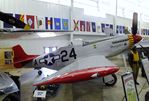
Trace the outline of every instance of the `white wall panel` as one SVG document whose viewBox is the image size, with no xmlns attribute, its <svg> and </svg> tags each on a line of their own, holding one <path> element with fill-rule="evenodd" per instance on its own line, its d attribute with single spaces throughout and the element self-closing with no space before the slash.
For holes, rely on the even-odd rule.
<svg viewBox="0 0 149 101">
<path fill-rule="evenodd" d="M 69 7 L 65 6 L 61 6 L 56 4 L 48 3 L 32 0 L 0 0 L 0 10 L 8 13 L 20 13 L 29 14 L 41 16 L 47 16 L 60 17 L 65 18 L 67 17 L 68 19 L 69 15 Z"/>
<path fill-rule="evenodd" d="M 0 0 L 0 11 L 3 11 L 9 13 L 29 14 L 33 15 L 42 16 L 56 17 L 63 18 L 70 18 L 70 11 L 69 13 L 70 8 L 68 6 L 64 6 L 55 4 L 42 2 L 33 0 Z M 16 44 L 21 44 L 27 52 L 33 54 L 42 54 L 43 52 L 43 47 L 46 46 L 57 46 L 59 47 L 68 44 L 69 40 L 70 40 L 70 36 L 69 35 L 65 36 L 67 35 L 63 36 L 49 38 L 33 39 L 26 39 L 22 40 L 18 39 L 8 40 L 0 40 L 0 47 L 7 47 L 12 46 Z M 71 23 L 73 26 L 73 19 L 79 20 L 83 20 L 92 22 L 96 22 L 97 25 L 99 25 L 102 23 L 113 24 L 114 18 L 114 16 L 108 15 L 107 14 L 107 18 L 102 18 L 98 17 L 88 16 L 84 15 L 84 10 L 79 8 L 73 8 L 72 17 L 72 23 Z M 131 23 L 133 22 L 129 19 L 118 17 L 117 16 L 116 24 L 119 25 L 131 27 Z M 81 35 L 76 35 L 75 34 L 74 39 L 79 38 L 81 38 L 85 40 L 94 40 L 98 38 L 97 36 L 81 36 L 85 33 L 90 34 L 90 35 L 94 33 L 86 32 L 74 32 L 76 33 L 83 34 L 80 36 Z M 145 23 L 143 22 L 140 24 L 142 28 L 144 28 L 149 29 L 149 23 Z M 2 28 L 2 23 L 0 23 L 0 27 Z M 100 35 L 99 38 L 101 37 Z"/>
<path fill-rule="evenodd" d="M 6 47 L 11 47 L 15 45 L 19 44 L 24 48 L 27 53 L 32 54 L 43 54 L 44 51 L 43 48 L 44 47 L 57 46 L 58 48 L 64 46 L 68 45 L 69 43 L 69 35 L 63 35 L 65 36 L 60 36 L 47 38 L 33 39 L 18 39 L 0 40 L 0 46 L 1 48 Z"/>
</svg>

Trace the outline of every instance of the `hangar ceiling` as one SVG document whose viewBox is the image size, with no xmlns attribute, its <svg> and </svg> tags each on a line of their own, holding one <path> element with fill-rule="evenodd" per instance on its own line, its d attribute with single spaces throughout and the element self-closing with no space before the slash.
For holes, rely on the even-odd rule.
<svg viewBox="0 0 149 101">
<path fill-rule="evenodd" d="M 58 4 L 63 5 L 71 6 L 71 1 L 74 3 L 72 3 L 74 7 L 84 8 L 84 12 L 94 16 L 105 17 L 104 14 L 109 14 L 116 15 L 116 8 L 117 10 L 117 16 L 118 16 L 126 18 L 132 18 L 132 13 L 136 11 L 140 14 L 141 19 L 145 22 L 149 22 L 149 6 L 148 8 L 149 1 L 147 0 L 38 0 L 36 1 L 41 1 L 54 3 Z M 117 2 L 117 7 L 116 5 Z M 101 14 L 98 14 L 99 13 Z"/>
</svg>

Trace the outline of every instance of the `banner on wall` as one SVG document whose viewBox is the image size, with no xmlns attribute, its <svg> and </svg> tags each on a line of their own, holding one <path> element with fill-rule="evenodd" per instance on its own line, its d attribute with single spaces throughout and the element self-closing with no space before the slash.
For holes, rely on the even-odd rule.
<svg viewBox="0 0 149 101">
<path fill-rule="evenodd" d="M 53 18 L 51 16 L 50 18 L 46 17 L 45 18 L 45 25 L 46 29 L 53 29 Z"/>
<path fill-rule="evenodd" d="M 28 23 L 33 30 L 35 28 L 35 24 L 34 17 L 33 15 L 26 15 L 27 25 Z"/>
<path fill-rule="evenodd" d="M 54 18 L 54 24 L 55 30 L 61 30 L 61 19 L 59 18 Z"/>
<path fill-rule="evenodd" d="M 4 22 L 3 24 L 3 28 L 13 28 L 13 26 L 9 24 Z M 11 13 L 7 13 L 8 15 L 13 16 L 13 14 Z"/>
<path fill-rule="evenodd" d="M 62 19 L 62 26 L 63 30 L 68 30 L 69 28 L 69 23 L 68 19 Z"/>
</svg>

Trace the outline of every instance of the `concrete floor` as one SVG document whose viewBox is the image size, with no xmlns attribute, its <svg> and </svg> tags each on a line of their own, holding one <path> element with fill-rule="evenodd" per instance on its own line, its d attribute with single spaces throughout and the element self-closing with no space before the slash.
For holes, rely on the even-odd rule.
<svg viewBox="0 0 149 101">
<path fill-rule="evenodd" d="M 48 97 L 48 100 L 46 101 L 92 101 L 93 98 L 94 100 L 95 101 L 103 101 L 102 95 L 103 91 L 103 86 L 102 88 L 103 84 L 101 86 L 101 79 L 96 79 L 98 80 L 94 80 L 82 82 L 71 84 L 65 84 L 61 85 L 60 90 L 59 88 L 59 92 L 58 92 L 56 97 Z M 33 82 L 37 76 L 34 75 L 37 75 L 37 71 L 33 70 L 33 72 L 28 73 L 20 77 L 22 78 L 20 79 L 22 83 L 21 84 L 21 101 L 31 101 L 36 99 L 32 97 L 33 95 L 33 91 L 34 87 L 32 86 Z M 29 79 L 25 79 L 27 78 L 29 77 Z M 40 75 L 39 79 L 41 77 Z"/>
<path fill-rule="evenodd" d="M 125 101 L 124 97 L 124 93 L 122 84 L 121 75 L 127 71 L 131 71 L 131 70 L 128 66 L 127 68 L 125 67 L 124 66 L 122 59 L 116 58 L 111 58 L 112 61 L 119 66 L 120 66 L 120 71 L 116 74 L 118 78 L 117 84 L 112 87 L 108 87 L 103 84 L 101 79 L 99 79 L 88 81 L 73 84 L 69 84 L 61 85 L 61 86 L 58 93 L 57 92 L 57 96 L 53 97 L 49 97 L 47 101 Z M 12 73 L 10 74 L 19 75 L 26 73 L 28 75 L 25 75 L 21 76 L 20 81 L 21 79 L 21 101 L 31 101 L 36 100 L 31 96 L 33 96 L 33 92 L 34 86 L 33 88 L 32 84 L 35 79 L 40 77 L 37 77 L 37 71 L 34 70 L 30 68 L 23 68 L 21 69 L 6 69 L 6 71 L 10 71 Z M 149 87 L 147 82 L 146 79 L 141 77 L 141 73 L 139 73 L 138 81 L 140 84 L 141 85 L 137 85 L 140 101 L 144 101 L 144 98 L 146 91 L 149 91 Z M 2 71 L 5 71 L 5 69 L 3 70 L 2 68 Z"/>
</svg>

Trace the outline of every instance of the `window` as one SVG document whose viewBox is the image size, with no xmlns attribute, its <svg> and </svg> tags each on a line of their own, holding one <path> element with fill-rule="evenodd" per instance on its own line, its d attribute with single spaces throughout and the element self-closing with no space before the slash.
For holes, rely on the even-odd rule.
<svg viewBox="0 0 149 101">
<path fill-rule="evenodd" d="M 48 53 L 53 52 L 57 50 L 57 47 L 44 47 L 44 53 Z"/>
</svg>

